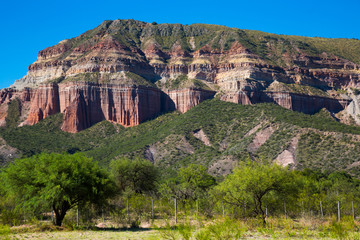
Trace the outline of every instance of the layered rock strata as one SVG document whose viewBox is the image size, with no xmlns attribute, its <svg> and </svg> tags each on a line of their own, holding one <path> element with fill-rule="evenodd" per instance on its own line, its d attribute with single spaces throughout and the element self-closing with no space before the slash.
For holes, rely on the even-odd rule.
<svg viewBox="0 0 360 240">
<path fill-rule="evenodd" d="M 108 85 L 89 83 L 68 83 L 64 84 L 50 84 L 39 87 L 35 92 L 30 100 L 31 103 L 30 112 L 26 121 L 21 125 L 32 125 L 48 116 L 59 112 L 64 113 L 64 121 L 62 129 L 68 132 L 77 132 L 91 126 L 99 121 L 106 120 L 117 123 L 127 127 L 136 125 L 159 114 L 161 106 L 161 94 L 160 90 L 153 88 L 138 86 L 114 85 Z"/>
<path fill-rule="evenodd" d="M 126 127 L 135 126 L 164 112 L 172 110 L 178 110 L 183 113 L 204 100 L 213 96 L 216 92 L 192 89 L 178 90 L 170 91 L 167 95 L 159 89 L 150 87 L 140 86 L 87 83 L 81 82 L 71 82 L 60 84 L 45 84 L 36 89 L 27 89 L 23 91 L 18 91 L 10 89 L 0 92 L 1 102 L 0 107 L 2 111 L 1 121 L 5 123 L 8 102 L 17 97 L 23 105 L 28 104 L 30 107 L 26 120 L 19 125 L 32 125 L 52 114 L 60 113 L 64 113 L 64 122 L 61 129 L 68 132 L 77 132 L 87 128 L 98 122 L 105 120 L 120 124 Z"/>
<path fill-rule="evenodd" d="M 165 91 L 166 95 L 168 96 L 170 101 L 168 101 L 169 103 L 167 107 L 170 110 L 177 110 L 182 113 L 184 113 L 191 109 L 193 107 L 197 105 L 201 102 L 207 99 L 211 98 L 215 95 L 214 91 L 201 90 L 195 89 L 180 89 L 182 90 L 177 90 Z"/>
<path fill-rule="evenodd" d="M 330 98 L 318 96 L 312 96 L 301 94 L 286 92 L 254 92 L 239 91 L 235 92 L 229 92 L 221 96 L 220 99 L 224 101 L 232 102 L 241 104 L 248 105 L 265 102 L 274 103 L 291 110 L 302 112 L 308 114 L 313 114 L 324 108 L 331 112 L 337 113 L 343 110 L 348 106 L 351 101 L 348 99 L 340 99 Z"/>
<path fill-rule="evenodd" d="M 22 125 L 32 125 L 36 123 L 50 115 L 60 112 L 59 95 L 59 89 L 57 84 L 48 84 L 42 86 L 35 90 L 32 97 L 31 96 L 29 100 L 31 101 L 30 106 L 30 111 L 27 120 Z"/>
<path fill-rule="evenodd" d="M 153 88 L 138 86 L 109 85 L 89 84 L 77 84 L 71 83 L 69 84 L 60 85 L 59 96 L 60 94 L 60 111 L 65 114 L 62 129 L 69 132 L 76 132 L 85 129 L 102 120 L 106 120 L 120 124 L 127 127 L 135 126 L 144 121 L 154 117 L 161 112 L 161 94 L 160 90 Z"/>
</svg>

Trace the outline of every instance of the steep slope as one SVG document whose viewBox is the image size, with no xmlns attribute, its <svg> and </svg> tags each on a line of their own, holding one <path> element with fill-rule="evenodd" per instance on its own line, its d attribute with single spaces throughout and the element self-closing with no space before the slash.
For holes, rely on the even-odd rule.
<svg viewBox="0 0 360 240">
<path fill-rule="evenodd" d="M 102 165 L 107 166 L 110 160 L 123 156 L 133 157 L 138 156 L 147 158 L 170 173 L 179 167 L 195 161 L 206 166 L 213 175 L 220 175 L 228 173 L 237 162 L 256 157 L 270 159 L 284 165 L 289 165 L 300 169 L 305 168 L 319 169 L 323 171 L 345 170 L 354 175 L 360 176 L 358 165 L 360 158 L 360 127 L 350 126 L 339 123 L 324 114 L 316 115 L 308 115 L 288 110 L 273 104 L 261 104 L 246 106 L 221 101 L 214 99 L 205 101 L 183 114 L 176 112 L 165 114 L 155 119 L 131 128 L 126 128 L 104 121 L 76 134 L 67 133 L 60 130 L 62 123 L 62 116 L 57 114 L 49 117 L 33 126 L 3 129 L 0 133 L 9 145 L 18 149 L 26 156 L 44 151 L 67 152 L 81 151 L 99 161 Z"/>
<path fill-rule="evenodd" d="M 7 113 L 7 104 L 16 98 L 20 99 L 21 113 L 22 125 L 34 124 L 48 116 L 57 113 L 64 113 L 63 131 L 77 132 L 105 119 L 126 126 L 133 126 L 168 111 L 175 110 L 185 112 L 205 99 L 212 98 L 216 93 L 222 100 L 243 104 L 252 104 L 264 102 L 272 102 L 289 109 L 312 114 L 324 108 L 333 113 L 337 113 L 356 103 L 351 95 L 354 89 L 360 88 L 360 41 L 351 39 L 328 39 L 278 35 L 213 25 L 199 24 L 188 25 L 174 24 L 153 24 L 132 20 L 113 20 L 104 22 L 94 29 L 72 39 L 63 40 L 58 44 L 40 51 L 36 62 L 30 65 L 27 75 L 15 82 L 12 89 L 0 91 L 0 123 L 4 126 Z M 342 112 L 357 119 L 355 111 L 350 110 Z"/>
</svg>

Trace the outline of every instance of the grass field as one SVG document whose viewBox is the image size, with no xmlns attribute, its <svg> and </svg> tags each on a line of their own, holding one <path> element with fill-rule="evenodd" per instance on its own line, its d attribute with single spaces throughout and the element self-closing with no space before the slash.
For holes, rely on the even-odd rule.
<svg viewBox="0 0 360 240">
<path fill-rule="evenodd" d="M 46 232 L 24 233 L 18 234 L 14 234 L 8 235 L 8 239 L 35 239 L 39 240 L 58 239 L 87 239 L 91 240 L 104 239 L 157 239 L 161 238 L 157 230 L 149 230 L 147 229 L 143 230 L 139 229 L 141 230 L 133 231 L 129 230 L 129 231 L 96 231 L 87 230 L 77 231 L 66 231 Z"/>
<path fill-rule="evenodd" d="M 360 223 L 349 218 L 344 218 L 342 222 L 337 222 L 335 218 L 326 218 L 322 219 L 311 217 L 304 217 L 297 219 L 292 219 L 281 217 L 269 218 L 265 227 L 255 219 L 240 220 L 236 220 L 228 218 L 220 218 L 213 220 L 187 220 L 179 221 L 177 225 L 170 224 L 162 220 L 156 220 L 155 223 L 162 224 L 161 228 L 154 224 L 141 228 L 132 229 L 120 228 L 116 228 L 103 225 L 103 228 L 94 228 L 91 230 L 71 230 L 68 228 L 57 228 L 49 226 L 44 228 L 44 223 L 41 228 L 35 226 L 5 227 L 0 228 L 0 239 L 103 239 L 182 239 L 186 240 L 219 239 L 301 239 L 360 239 L 360 235 L 359 231 Z"/>
</svg>

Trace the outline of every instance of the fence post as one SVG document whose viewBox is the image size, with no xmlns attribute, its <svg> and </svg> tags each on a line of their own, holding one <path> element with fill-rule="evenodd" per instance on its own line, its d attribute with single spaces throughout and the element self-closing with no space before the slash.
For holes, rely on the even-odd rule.
<svg viewBox="0 0 360 240">
<path fill-rule="evenodd" d="M 338 201 L 338 221 L 340 221 L 340 201 Z"/>
<path fill-rule="evenodd" d="M 246 219 L 246 200 L 244 203 L 244 219 Z"/>
<path fill-rule="evenodd" d="M 174 201 L 175 207 L 175 224 L 177 224 L 177 200 L 175 197 Z"/>
<path fill-rule="evenodd" d="M 268 209 L 266 204 L 265 210 L 266 218 L 268 217 Z"/>
<path fill-rule="evenodd" d="M 198 199 L 196 199 L 196 218 L 198 218 L 199 208 Z"/>
<path fill-rule="evenodd" d="M 322 201 L 320 201 L 320 209 L 321 217 L 323 217 L 323 210 L 322 205 Z"/>
<path fill-rule="evenodd" d="M 225 209 L 223 201 L 222 203 L 222 212 L 224 218 L 225 216 Z"/>
<path fill-rule="evenodd" d="M 154 200 L 155 199 L 151 198 L 152 204 L 152 219 L 153 221 L 155 216 L 154 209 Z"/>
<path fill-rule="evenodd" d="M 25 225 L 26 219 L 25 207 L 23 205 L 23 213 L 24 223 Z"/>
<path fill-rule="evenodd" d="M 129 220 L 129 205 L 128 198 L 126 203 L 127 213 L 127 217 Z"/>
<path fill-rule="evenodd" d="M 103 224 L 105 222 L 104 213 L 104 206 L 102 204 L 102 214 Z"/>
<path fill-rule="evenodd" d="M 304 201 L 302 201 L 302 213 L 303 217 L 305 214 L 304 205 Z"/>
<path fill-rule="evenodd" d="M 285 218 L 287 218 L 286 204 L 285 200 L 284 202 L 284 206 Z"/>
<path fill-rule="evenodd" d="M 352 210 L 353 220 L 355 220 L 355 214 L 353 200 L 352 202 Z"/>
<path fill-rule="evenodd" d="M 79 226 L 79 210 L 78 201 L 77 204 L 77 213 L 76 218 L 77 226 Z"/>
</svg>

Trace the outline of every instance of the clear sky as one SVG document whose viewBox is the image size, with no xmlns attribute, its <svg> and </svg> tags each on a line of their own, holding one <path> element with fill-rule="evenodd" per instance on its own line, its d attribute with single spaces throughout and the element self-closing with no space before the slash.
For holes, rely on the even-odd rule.
<svg viewBox="0 0 360 240">
<path fill-rule="evenodd" d="M 0 88 L 8 87 L 12 83 L 26 74 L 28 65 L 36 60 L 38 51 L 55 44 L 64 39 L 75 37 L 88 30 L 97 27 L 103 20 L 126 19 L 134 19 L 148 22 L 167 23 L 180 23 L 184 24 L 201 23 L 216 24 L 243 29 L 259 30 L 272 33 L 292 35 L 328 37 L 335 38 L 355 38 L 360 39 L 360 0 L 304 0 L 300 1 L 294 0 L 245 0 L 209 1 L 197 0 L 168 1 L 118 0 L 85 1 L 53 0 L 3 0 L 0 4 L 0 46 L 1 50 L 0 65 Z"/>
</svg>

